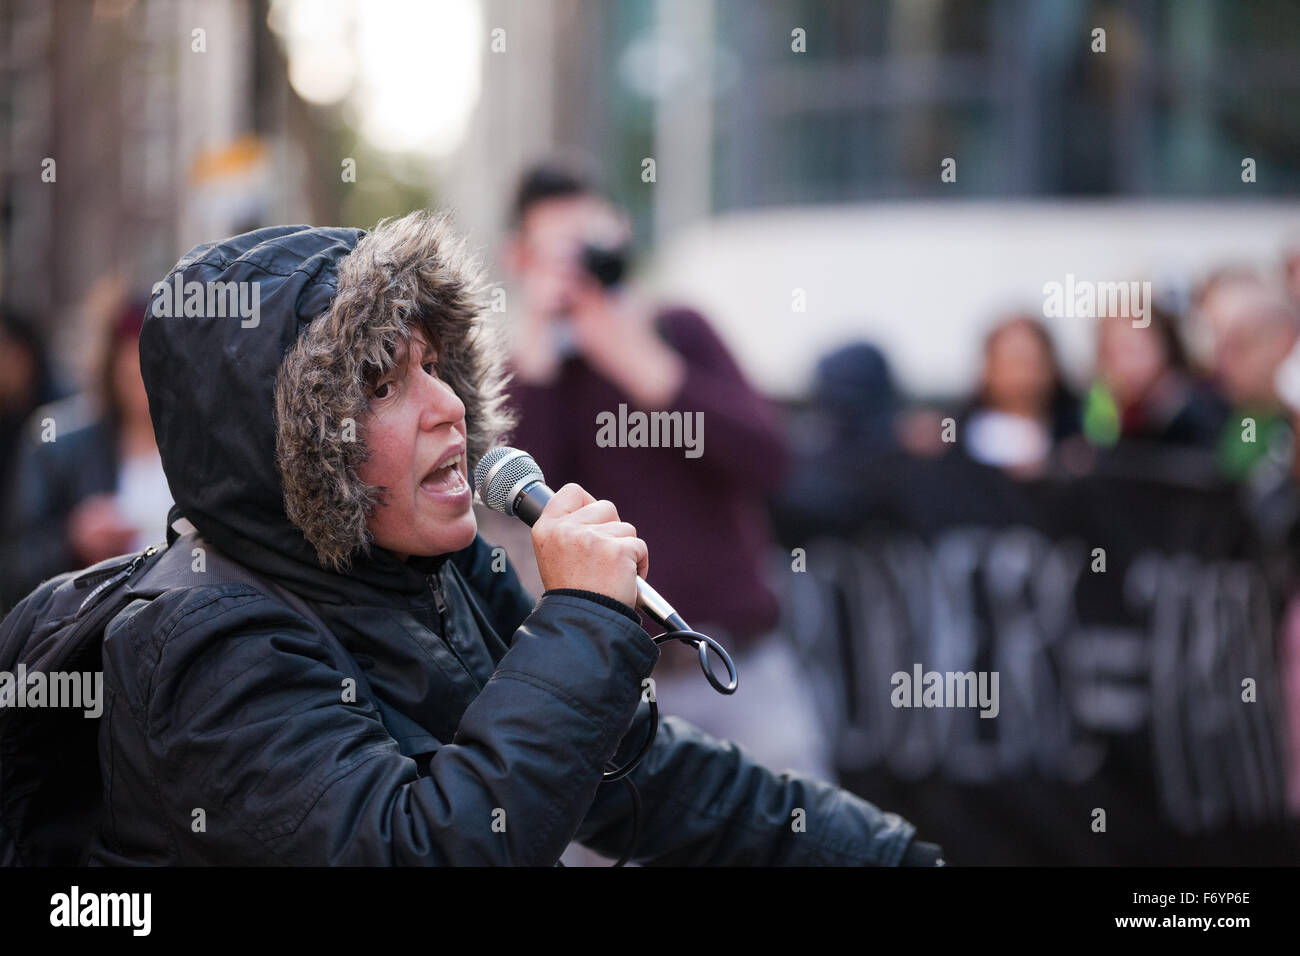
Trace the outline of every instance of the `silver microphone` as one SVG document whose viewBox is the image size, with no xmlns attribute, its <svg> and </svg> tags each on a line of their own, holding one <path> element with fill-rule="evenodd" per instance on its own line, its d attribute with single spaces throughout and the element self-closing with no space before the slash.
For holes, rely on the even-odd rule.
<svg viewBox="0 0 1300 956">
<path fill-rule="evenodd" d="M 525 452 L 508 446 L 499 446 L 487 452 L 479 461 L 475 470 L 475 489 L 486 506 L 499 513 L 522 520 L 530 526 L 534 525 L 546 505 L 554 496 L 554 491 L 546 485 L 543 473 L 533 458 Z M 653 620 L 667 630 L 690 631 L 685 621 L 661 595 L 637 575 L 637 606 Z"/>
</svg>

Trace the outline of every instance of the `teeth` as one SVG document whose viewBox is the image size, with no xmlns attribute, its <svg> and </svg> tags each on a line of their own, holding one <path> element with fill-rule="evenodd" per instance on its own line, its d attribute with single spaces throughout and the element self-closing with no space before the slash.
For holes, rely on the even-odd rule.
<svg viewBox="0 0 1300 956">
<path fill-rule="evenodd" d="M 465 485 L 465 481 L 459 470 L 459 466 L 463 458 L 463 454 L 456 454 L 443 465 L 431 472 L 426 481 L 433 481 L 436 475 L 437 480 L 449 482 L 449 487 L 460 487 Z"/>
<path fill-rule="evenodd" d="M 449 469 L 456 469 L 461 460 L 461 455 L 456 455 L 444 465 L 434 470 L 430 475 L 434 475 L 441 474 Z"/>
</svg>

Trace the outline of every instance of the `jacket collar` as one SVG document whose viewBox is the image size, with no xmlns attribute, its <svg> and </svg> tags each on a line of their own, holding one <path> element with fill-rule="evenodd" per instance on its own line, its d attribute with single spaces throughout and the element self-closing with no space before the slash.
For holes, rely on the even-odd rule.
<svg viewBox="0 0 1300 956">
<path fill-rule="evenodd" d="M 337 574 L 316 567 L 306 579 L 296 577 L 293 573 L 279 574 L 268 572 L 264 566 L 243 560 L 244 552 L 222 548 L 232 558 L 247 564 L 303 597 L 320 605 L 349 604 L 359 606 L 389 606 L 408 609 L 423 608 L 432 602 L 432 587 L 441 587 L 443 570 L 453 557 L 451 553 L 432 556 L 413 556 L 404 562 L 388 549 L 374 546 L 366 567 L 377 566 L 383 569 L 382 574 Z M 168 517 L 167 542 L 169 546 L 188 530 L 200 530 L 181 513 L 179 506 L 173 505 Z M 261 550 L 254 541 L 249 546 L 255 551 Z M 291 565 L 286 569 L 292 573 L 296 568 Z"/>
</svg>

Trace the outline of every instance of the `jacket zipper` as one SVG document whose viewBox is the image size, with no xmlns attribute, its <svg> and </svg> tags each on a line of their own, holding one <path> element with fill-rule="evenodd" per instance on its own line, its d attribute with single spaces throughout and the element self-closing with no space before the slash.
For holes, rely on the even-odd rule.
<svg viewBox="0 0 1300 956">
<path fill-rule="evenodd" d="M 445 631 L 445 620 L 444 616 L 447 608 L 440 586 L 434 583 L 435 575 L 431 574 L 428 578 L 428 583 L 434 600 L 440 623 Z"/>
<path fill-rule="evenodd" d="M 474 684 L 481 690 L 482 688 L 473 672 L 462 657 L 452 641 L 447 625 L 446 615 L 447 607 L 439 580 L 436 584 L 435 580 L 438 576 L 436 572 L 428 577 L 428 582 L 438 615 L 440 630 L 440 637 Z"/>
<path fill-rule="evenodd" d="M 85 583 L 74 582 L 74 587 L 86 587 L 94 580 L 98 580 L 101 575 L 110 571 L 118 571 L 116 575 L 104 581 L 94 588 L 80 604 L 77 612 L 78 616 L 88 608 L 100 593 L 128 578 L 133 574 L 144 564 L 146 560 L 159 550 L 157 546 L 149 546 L 146 550 L 136 556 L 128 563 L 124 567 L 120 565 L 95 574 L 86 576 Z"/>
<path fill-rule="evenodd" d="M 84 574 L 74 580 L 74 588 L 81 589 L 91 586 L 113 576 L 124 569 L 130 568 L 134 570 L 144 558 L 150 555 L 156 550 L 156 546 L 150 546 L 143 554 L 134 556 L 131 560 L 106 567 L 97 571 Z"/>
</svg>

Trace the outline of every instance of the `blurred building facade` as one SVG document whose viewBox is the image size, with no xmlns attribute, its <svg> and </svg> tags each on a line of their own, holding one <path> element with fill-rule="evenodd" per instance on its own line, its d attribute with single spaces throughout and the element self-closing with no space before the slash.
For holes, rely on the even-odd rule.
<svg viewBox="0 0 1300 956">
<path fill-rule="evenodd" d="M 477 106 L 461 146 L 447 158 L 406 157 L 427 186 L 402 190 L 368 158 L 346 111 L 307 105 L 291 88 L 269 0 L 0 0 L 0 298 L 39 318 L 59 339 L 73 334 L 76 307 L 97 277 L 116 272 L 135 285 L 153 281 L 190 245 L 275 221 L 361 224 L 432 201 L 452 206 L 477 247 L 494 250 L 515 176 L 527 162 L 563 146 L 582 149 L 600 164 L 608 190 L 630 209 L 644 249 L 737 214 L 905 201 L 1089 199 L 1272 202 L 1300 189 L 1300 74 L 1291 68 L 1300 47 L 1300 8 L 1284 0 L 986 0 L 903 0 L 753 3 L 737 0 L 479 0 L 482 54 Z M 394 15 L 384 6 L 338 0 L 309 15 L 351 22 Z M 339 162 L 361 155 L 362 181 L 340 183 Z M 736 322 L 779 321 L 736 304 Z M 943 158 L 956 160 L 954 183 L 940 178 Z M 858 319 L 821 313 L 817 327 Z M 811 277 L 790 282 L 818 301 Z M 1254 182 L 1241 182 L 1244 158 L 1255 162 Z M 439 109 L 436 84 L 430 83 L 426 108 Z M 1105 31 L 1105 50 L 1094 52 L 1097 30 Z M 785 256 L 769 243 L 757 255 Z"/>
<path fill-rule="evenodd" d="M 762 5 L 739 0 L 537 0 L 483 0 L 485 26 L 503 31 L 504 46 L 483 57 L 482 104 L 446 184 L 472 229 L 499 228 L 502 194 L 523 162 L 556 145 L 579 147 L 597 157 L 613 193 L 636 213 L 645 239 L 731 209 L 960 195 L 984 197 L 1110 196 L 1208 198 L 1239 193 L 1242 159 L 1256 161 L 1256 195 L 1294 194 L 1300 184 L 1300 79 L 1293 67 L 1300 43 L 1300 7 L 1282 0 L 1141 0 L 1120 4 L 1090 0 L 881 0 L 877 2 L 794 0 Z M 957 159 L 957 183 L 940 180 L 940 161 Z M 646 157 L 657 163 L 653 189 L 641 181 Z"/>
<path fill-rule="evenodd" d="M 265 0 L 0 0 L 0 189 L 4 198 L 0 230 L 0 294 L 7 303 L 37 318 L 57 345 L 74 354 L 78 307 L 96 281 L 112 274 L 133 291 L 145 292 L 189 246 L 273 221 L 309 218 L 314 200 L 298 169 L 300 148 L 294 144 L 301 108 L 286 84 L 279 52 L 269 35 Z"/>
<path fill-rule="evenodd" d="M 527 162 L 556 149 L 576 148 L 596 162 L 609 192 L 629 208 L 650 267 L 643 275 L 658 291 L 705 307 L 756 382 L 768 391 L 791 396 L 802 388 L 817 354 L 864 335 L 891 351 L 909 391 L 952 394 L 965 387 L 984 324 L 1001 308 L 1040 308 L 1043 283 L 1073 271 L 1103 279 L 1152 278 L 1169 292 L 1227 257 L 1269 267 L 1294 226 L 1300 171 L 1300 7 L 1280 0 L 1137 0 L 1126 4 L 1085 0 L 904 0 L 750 3 L 740 0 L 536 0 L 483 0 L 485 35 L 480 102 L 462 147 L 438 179 L 471 235 L 493 249 L 516 175 Z M 1069 367 L 1091 362 L 1090 325 L 1053 321 Z M 807 315 L 791 317 L 794 294 L 807 301 Z M 943 159 L 955 159 L 954 182 L 941 176 Z M 655 160 L 654 183 L 642 180 L 646 159 Z"/>
</svg>

